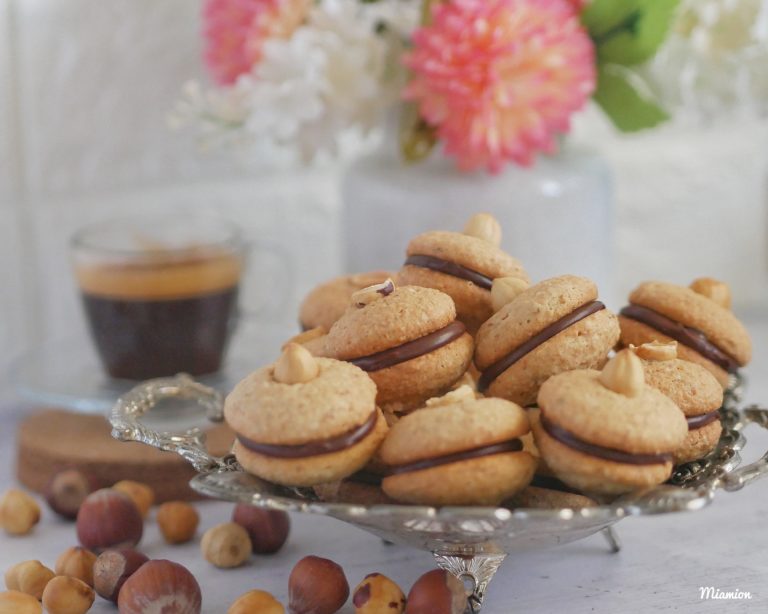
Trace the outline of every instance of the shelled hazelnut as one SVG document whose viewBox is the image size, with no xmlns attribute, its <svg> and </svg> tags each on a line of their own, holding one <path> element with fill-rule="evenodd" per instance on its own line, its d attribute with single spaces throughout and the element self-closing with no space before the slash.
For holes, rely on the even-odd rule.
<svg viewBox="0 0 768 614">
<path fill-rule="evenodd" d="M 13 590 L 4 592 L 0 592 L 0 614 L 42 614 L 42 606 L 35 598 L 27 594 Z"/>
<path fill-rule="evenodd" d="M 253 590 L 244 594 L 235 601 L 227 611 L 227 614 L 284 614 L 285 611 L 283 607 L 270 593 L 259 590 Z"/>
<path fill-rule="evenodd" d="M 93 567 L 97 557 L 93 552 L 81 547 L 71 547 L 62 553 L 58 558 L 55 565 L 55 569 L 56 575 L 74 577 L 82 581 L 92 587 L 94 586 Z"/>
<path fill-rule="evenodd" d="M 293 614 L 333 614 L 341 608 L 349 597 L 349 585 L 342 569 L 338 564 L 328 559 L 315 556 L 307 556 L 299 561 L 293 569 L 289 577 L 289 611 Z"/>
<path fill-rule="evenodd" d="M 231 568 L 240 566 L 248 559 L 252 552 L 252 548 L 248 532 L 238 524 L 231 522 L 218 525 L 206 531 L 201 540 L 201 550 L 206 560 L 216 566 L 222 568 Z"/>
<path fill-rule="evenodd" d="M 233 511 L 232 520 L 241 526 L 248 532 L 251 542 L 253 552 L 257 554 L 272 554 L 277 552 L 284 546 L 290 531 L 290 520 L 287 513 L 279 510 L 269 510 L 246 504 L 237 504 Z"/>
<path fill-rule="evenodd" d="M 396 583 L 384 575 L 377 573 L 368 574 L 358 585 L 353 592 L 353 603 L 356 614 L 401 614 L 405 611 L 406 599 L 404 594 Z"/>
<path fill-rule="evenodd" d="M 112 488 L 127 495 L 132 500 L 139 510 L 143 518 L 145 519 L 155 501 L 155 491 L 149 486 L 140 482 L 129 480 L 123 480 L 114 484 Z"/>
<path fill-rule="evenodd" d="M 428 611 L 437 614 L 463 614 L 465 610 L 467 601 L 465 586 L 458 578 L 444 570 L 436 569 L 422 575 L 413 585 L 408 595 L 405 612 L 407 614 L 422 614 Z"/>
<path fill-rule="evenodd" d="M 42 596 L 42 603 L 48 614 L 85 614 L 91 607 L 95 599 L 95 591 L 82 581 L 75 578 L 64 576 L 56 576 L 46 586 Z"/>
<path fill-rule="evenodd" d="M 166 560 L 152 560 L 143 565 L 127 579 L 119 593 L 118 600 L 118 607 L 120 614 L 145 614 L 151 611 L 162 611 L 177 614 L 200 614 L 202 599 L 200 587 L 192 574 L 182 565 Z"/>
<path fill-rule="evenodd" d="M 127 579 L 149 560 L 147 556 L 135 550 L 128 549 L 108 550 L 102 553 L 96 560 L 93 569 L 94 587 L 98 595 L 105 599 L 116 603 L 120 590 Z"/>
<path fill-rule="evenodd" d="M 86 497 L 98 488 L 96 480 L 78 469 L 71 468 L 60 471 L 53 476 L 46 487 L 45 492 L 46 501 L 51 509 L 56 513 L 65 518 L 74 520 L 82 503 Z"/>
<path fill-rule="evenodd" d="M 10 590 L 18 591 L 32 596 L 37 600 L 41 599 L 44 590 L 47 584 L 56 574 L 37 560 L 30 560 L 19 563 L 8 569 L 5 575 L 5 579 L 6 587 Z"/>
<path fill-rule="evenodd" d="M 170 544 L 180 544 L 188 542 L 194 538 L 199 522 L 199 515 L 197 511 L 193 506 L 185 502 L 175 501 L 162 504 L 158 509 L 156 517 L 159 528 L 166 542 Z"/>
<path fill-rule="evenodd" d="M 140 542 L 143 532 L 143 520 L 139 510 L 130 498 L 123 493 L 110 489 L 101 489 L 89 495 L 83 503 L 77 517 L 77 534 L 81 545 L 96 552 L 109 548 L 132 547 Z"/>
<path fill-rule="evenodd" d="M 40 520 L 40 508 L 36 501 L 28 494 L 18 489 L 10 489 L 4 493 L 0 500 L 0 525 L 9 535 L 24 535 L 29 533 L 32 529 Z"/>
</svg>

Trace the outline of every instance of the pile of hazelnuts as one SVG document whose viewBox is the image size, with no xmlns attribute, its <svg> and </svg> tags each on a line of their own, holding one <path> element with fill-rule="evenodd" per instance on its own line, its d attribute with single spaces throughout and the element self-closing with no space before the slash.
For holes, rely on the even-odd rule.
<svg viewBox="0 0 768 614">
<path fill-rule="evenodd" d="M 0 614 L 41 614 L 44 608 L 48 614 L 86 614 L 98 596 L 117 605 L 120 614 L 146 614 L 153 611 L 168 614 L 201 614 L 202 596 L 198 581 L 183 565 L 167 560 L 151 560 L 135 548 L 142 538 L 145 519 L 154 503 L 156 494 L 148 485 L 133 481 L 121 481 L 108 488 L 100 488 L 96 481 L 77 469 L 66 469 L 54 475 L 45 492 L 49 507 L 60 516 L 75 521 L 79 546 L 70 547 L 58 557 L 52 570 L 36 559 L 18 563 L 5 572 L 6 592 L 0 592 Z M 367 575 L 354 590 L 352 598 L 356 614 L 413 614 L 428 611 L 449 614 L 462 614 L 467 603 L 464 584 L 446 571 L 434 570 L 419 577 L 406 598 L 397 583 L 378 573 Z M 274 554 L 283 547 L 291 528 L 287 513 L 238 503 L 229 522 L 214 526 L 203 534 L 200 544 L 204 558 L 218 568 L 235 568 L 245 563 L 252 554 Z M 342 568 L 331 560 L 309 555 L 299 561 L 288 576 L 289 614 L 333 614 L 343 607 L 350 595 L 350 588 Z M 167 544 L 183 544 L 194 540 L 200 520 L 197 510 L 189 502 L 175 501 L 160 504 L 155 515 L 160 532 Z M 33 496 L 13 488 L 0 497 L 0 527 L 11 535 L 28 535 L 41 519 L 41 510 Z M 270 593 L 254 589 L 237 598 L 226 614 L 285 614 L 285 609 Z"/>
</svg>

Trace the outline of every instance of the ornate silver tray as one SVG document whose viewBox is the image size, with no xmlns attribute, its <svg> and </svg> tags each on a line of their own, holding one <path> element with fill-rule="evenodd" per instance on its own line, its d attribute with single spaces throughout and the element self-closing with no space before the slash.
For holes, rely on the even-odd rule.
<svg viewBox="0 0 768 614">
<path fill-rule="evenodd" d="M 710 504 L 719 489 L 735 491 L 768 473 L 768 451 L 760 460 L 742 467 L 739 453 L 746 442 L 741 430 L 752 422 L 768 429 L 768 409 L 753 407 L 739 409 L 742 382 L 734 378 L 722 409 L 723 433 L 717 448 L 707 457 L 678 468 L 668 483 L 645 491 L 635 493 L 595 507 L 557 510 L 478 507 L 435 507 L 404 505 L 362 505 L 320 502 L 310 489 L 287 488 L 264 481 L 245 472 L 232 455 L 219 458 L 207 454 L 202 430 L 194 427 L 180 434 L 149 426 L 140 419 L 160 403 L 169 400 L 198 403 L 204 410 L 209 421 L 223 421 L 223 396 L 183 374 L 175 377 L 152 380 L 139 385 L 119 399 L 110 415 L 113 437 L 123 441 L 136 441 L 179 454 L 192 464 L 199 473 L 191 482 L 192 488 L 203 495 L 222 500 L 247 503 L 271 509 L 325 515 L 347 522 L 388 540 L 432 552 L 439 567 L 446 569 L 464 581 L 468 592 L 467 613 L 479 612 L 489 583 L 509 552 L 571 542 L 602 531 L 613 553 L 621 548 L 612 526 L 624 517 L 700 510 Z"/>
</svg>

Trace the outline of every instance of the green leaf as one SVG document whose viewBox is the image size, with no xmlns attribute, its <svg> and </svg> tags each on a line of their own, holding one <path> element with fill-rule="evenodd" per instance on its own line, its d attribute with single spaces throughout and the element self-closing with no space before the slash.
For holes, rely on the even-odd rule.
<svg viewBox="0 0 768 614">
<path fill-rule="evenodd" d="M 622 66 L 612 65 L 599 66 L 597 88 L 594 95 L 594 99 L 606 113 L 617 128 L 623 132 L 634 132 L 653 127 L 667 120 L 669 116 L 643 87 L 638 77 Z"/>
<path fill-rule="evenodd" d="M 598 40 L 618 29 L 624 29 L 626 25 L 640 10 L 645 0 L 592 0 L 582 12 L 581 20 L 592 38 Z"/>
<path fill-rule="evenodd" d="M 666 37 L 675 15 L 679 0 L 644 0 L 639 11 L 632 17 L 627 18 L 624 23 L 626 27 L 620 27 L 606 33 L 596 39 L 598 60 L 626 65 L 634 65 L 642 63 L 650 59 L 656 52 Z"/>
</svg>

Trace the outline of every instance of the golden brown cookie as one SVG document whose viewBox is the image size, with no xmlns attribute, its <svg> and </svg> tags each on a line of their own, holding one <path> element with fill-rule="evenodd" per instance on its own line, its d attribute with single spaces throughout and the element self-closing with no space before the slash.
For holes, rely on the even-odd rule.
<svg viewBox="0 0 768 614">
<path fill-rule="evenodd" d="M 709 278 L 696 279 L 689 288 L 663 282 L 646 282 L 638 286 L 629 296 L 629 305 L 620 311 L 621 341 L 623 345 L 640 345 L 647 342 L 656 341 L 662 342 L 677 341 L 679 358 L 699 364 L 709 370 L 718 380 L 723 387 L 727 386 L 730 373 L 734 373 L 751 360 L 751 342 L 747 331 L 730 310 L 730 292 L 726 284 Z"/>
<path fill-rule="evenodd" d="M 533 479 L 530 485 L 522 490 L 512 498 L 504 502 L 504 506 L 512 508 L 561 509 L 565 508 L 576 509 L 596 506 L 597 502 L 593 499 L 568 486 L 556 478 L 537 475 Z"/>
<path fill-rule="evenodd" d="M 404 417 L 393 426 L 380 451 L 380 457 L 390 468 L 389 475 L 383 480 L 382 487 L 389 496 L 404 503 L 435 505 L 494 505 L 518 492 L 530 482 L 536 467 L 536 458 L 523 450 L 519 437 L 529 432 L 529 422 L 524 410 L 517 405 L 501 399 L 479 399 L 467 398 L 457 403 L 439 404 L 414 412 Z"/>
<path fill-rule="evenodd" d="M 667 344 L 651 343 L 642 345 L 632 350 L 642 359 L 646 383 L 669 397 L 682 411 L 688 423 L 688 434 L 683 444 L 674 454 L 675 465 L 702 458 L 716 447 L 722 431 L 719 410 L 723 402 L 723 389 L 715 377 L 705 368 L 697 364 L 676 358 L 677 342 Z"/>
<path fill-rule="evenodd" d="M 560 480 L 582 492 L 614 495 L 662 483 L 669 478 L 673 464 L 673 453 L 682 445 L 688 431 L 688 426 L 681 412 L 671 399 L 645 383 L 642 363 L 630 350 L 624 350 L 609 361 L 603 371 L 579 370 L 562 373 L 551 378 L 540 388 L 538 399 L 541 414 L 532 426 L 541 456 Z"/>
<path fill-rule="evenodd" d="M 376 386 L 363 371 L 349 363 L 325 358 L 315 358 L 299 344 L 288 345 L 277 363 L 258 370 L 242 380 L 226 398 L 224 412 L 226 421 L 236 433 L 234 452 L 238 460 L 247 471 L 272 482 L 294 486 L 307 486 L 339 480 L 356 472 L 366 465 L 376 452 L 388 429 L 382 413 L 375 405 Z"/>
<path fill-rule="evenodd" d="M 568 370 L 603 367 L 609 352 L 619 338 L 619 328 L 616 316 L 597 300 L 597 287 L 587 278 L 567 275 L 543 281 L 517 294 L 481 326 L 476 338 L 475 364 L 482 374 L 478 383 L 478 389 L 488 395 L 505 398 L 524 406 L 534 404 L 539 388 L 549 377 Z"/>
<path fill-rule="evenodd" d="M 358 273 L 334 278 L 319 285 L 309 292 L 300 306 L 299 321 L 303 330 L 321 327 L 327 331 L 343 314 L 349 306 L 350 298 L 353 293 L 365 287 L 380 283 L 389 278 L 394 278 L 395 274 L 387 271 L 374 271 L 366 273 Z"/>
<path fill-rule="evenodd" d="M 490 292 L 493 279 L 500 277 L 518 277 L 528 283 L 529 279 L 520 262 L 502 250 L 499 246 L 501 231 L 497 221 L 489 214 L 479 214 L 470 219 L 463 233 L 440 231 L 427 232 L 417 236 L 408 245 L 405 263 L 399 274 L 400 283 L 437 289 L 451 296 L 455 303 L 458 317 L 466 326 L 472 335 L 493 312 Z"/>
<path fill-rule="evenodd" d="M 471 360 L 473 341 L 462 323 L 457 321 L 453 300 L 447 295 L 434 289 L 411 286 L 394 287 L 383 284 L 357 292 L 353 297 L 355 304 L 330 330 L 324 345 L 329 356 L 353 363 L 368 373 L 378 388 L 377 403 L 386 411 L 399 412 L 420 406 L 426 399 L 443 393 L 464 375 Z"/>
</svg>

